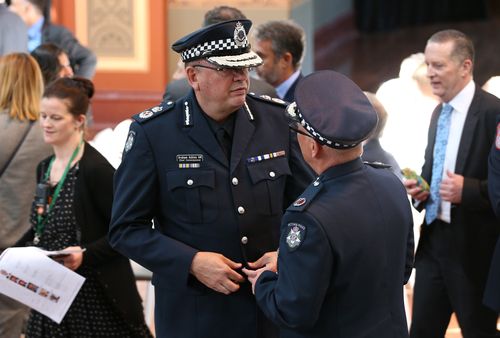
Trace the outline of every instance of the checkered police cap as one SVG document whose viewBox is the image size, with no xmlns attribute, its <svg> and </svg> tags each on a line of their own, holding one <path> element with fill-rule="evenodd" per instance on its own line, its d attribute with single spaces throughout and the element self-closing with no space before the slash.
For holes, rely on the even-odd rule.
<svg viewBox="0 0 500 338">
<path fill-rule="evenodd" d="M 231 68 L 254 67 L 262 64 L 262 60 L 257 54 L 250 50 L 250 45 L 247 36 L 247 34 L 252 24 L 250 20 L 232 20 L 214 24 L 200 29 L 180 39 L 172 45 L 172 49 L 176 52 L 180 53 L 182 60 L 186 62 L 204 58 L 211 63 L 218 66 Z"/>
<path fill-rule="evenodd" d="M 329 70 L 314 72 L 300 80 L 295 91 L 295 101 L 287 107 L 287 114 L 290 120 L 300 123 L 319 143 L 337 149 L 346 149 L 353 148 L 369 137 L 377 124 L 378 118 L 376 112 L 363 92 L 356 84 L 342 74 Z"/>
</svg>

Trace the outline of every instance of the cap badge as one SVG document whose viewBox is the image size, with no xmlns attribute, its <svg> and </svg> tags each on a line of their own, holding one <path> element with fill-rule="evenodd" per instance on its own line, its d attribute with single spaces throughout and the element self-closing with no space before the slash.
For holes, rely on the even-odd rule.
<svg viewBox="0 0 500 338">
<path fill-rule="evenodd" d="M 293 206 L 298 207 L 299 207 L 305 204 L 307 200 L 305 199 L 307 198 L 302 197 L 300 198 L 298 198 L 293 204 Z"/>
<path fill-rule="evenodd" d="M 296 223 L 289 223 L 288 226 L 288 230 L 286 238 L 286 242 L 289 250 L 292 251 L 296 249 L 303 243 L 305 235 L 306 229 L 303 225 Z"/>
<path fill-rule="evenodd" d="M 236 24 L 234 32 L 234 38 L 235 44 L 239 47 L 241 47 L 245 45 L 247 40 L 247 38 L 245 30 L 242 24 L 238 21 Z"/>
<path fill-rule="evenodd" d="M 297 115 L 296 110 L 297 106 L 296 102 L 292 102 L 294 103 L 289 104 L 286 109 L 287 114 L 292 118 L 295 119 L 297 118 Z"/>
</svg>

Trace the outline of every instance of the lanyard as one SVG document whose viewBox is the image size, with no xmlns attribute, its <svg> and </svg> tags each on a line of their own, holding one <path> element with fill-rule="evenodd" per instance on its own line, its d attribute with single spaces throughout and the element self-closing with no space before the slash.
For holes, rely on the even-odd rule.
<svg viewBox="0 0 500 338">
<path fill-rule="evenodd" d="M 61 178 L 58 183 L 55 190 L 48 208 L 46 216 L 37 215 L 37 224 L 35 228 L 35 233 L 34 244 L 38 244 L 41 236 L 44 230 L 45 224 L 50 215 L 50 211 L 51 212 L 59 195 L 66 178 L 68 172 L 71 166 L 71 164 L 79 152 L 81 146 L 83 142 L 83 138 L 74 151 L 67 165 L 66 166 Z M 48 182 L 52 166 L 56 156 L 53 156 L 50 162 L 47 170 L 45 174 L 44 181 Z"/>
</svg>

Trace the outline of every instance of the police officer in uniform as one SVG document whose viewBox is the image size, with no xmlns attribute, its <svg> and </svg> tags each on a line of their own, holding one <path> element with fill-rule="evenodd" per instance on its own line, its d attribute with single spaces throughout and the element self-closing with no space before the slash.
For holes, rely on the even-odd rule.
<svg viewBox="0 0 500 338">
<path fill-rule="evenodd" d="M 413 224 L 410 206 L 404 187 L 397 177 L 386 168 L 380 168 L 361 162 L 362 143 L 377 125 L 377 115 L 364 94 L 351 80 L 333 71 L 319 71 L 303 78 L 296 88 L 295 101 L 287 110 L 294 121 L 299 143 L 305 159 L 319 176 L 287 210 L 282 221 L 277 274 L 265 268 L 255 270 L 244 269 L 253 284 L 257 301 L 266 316 L 282 328 L 281 338 L 316 337 L 332 338 L 341 337 L 387 338 L 409 337 L 403 301 L 403 286 L 410 276 L 413 259 Z"/>
<path fill-rule="evenodd" d="M 294 134 L 289 132 L 284 103 L 248 95 L 249 69 L 263 62 L 250 48 L 247 37 L 251 24 L 250 20 L 232 20 L 205 27 L 177 41 L 172 48 L 181 55 L 192 90 L 187 96 L 175 102 L 167 102 L 134 116 L 124 150 L 124 158 L 115 175 L 115 195 L 109 237 L 111 245 L 117 250 L 152 271 L 155 290 L 155 324 L 157 337 L 249 338 L 277 336 L 276 330 L 258 309 L 242 267 L 256 269 L 265 266 L 275 270 L 280 221 L 284 210 L 314 178 L 310 169 L 303 160 Z"/>
</svg>

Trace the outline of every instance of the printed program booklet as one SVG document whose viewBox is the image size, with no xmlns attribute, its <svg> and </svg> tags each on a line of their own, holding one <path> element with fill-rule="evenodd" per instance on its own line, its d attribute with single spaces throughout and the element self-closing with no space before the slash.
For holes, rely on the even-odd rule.
<svg viewBox="0 0 500 338">
<path fill-rule="evenodd" d="M 85 278 L 49 257 L 65 254 L 65 251 L 47 251 L 34 247 L 15 247 L 4 250 L 0 257 L 0 293 L 1 293 L 20 302 L 45 315 L 59 324 L 62 320 L 84 282 Z"/>
</svg>

